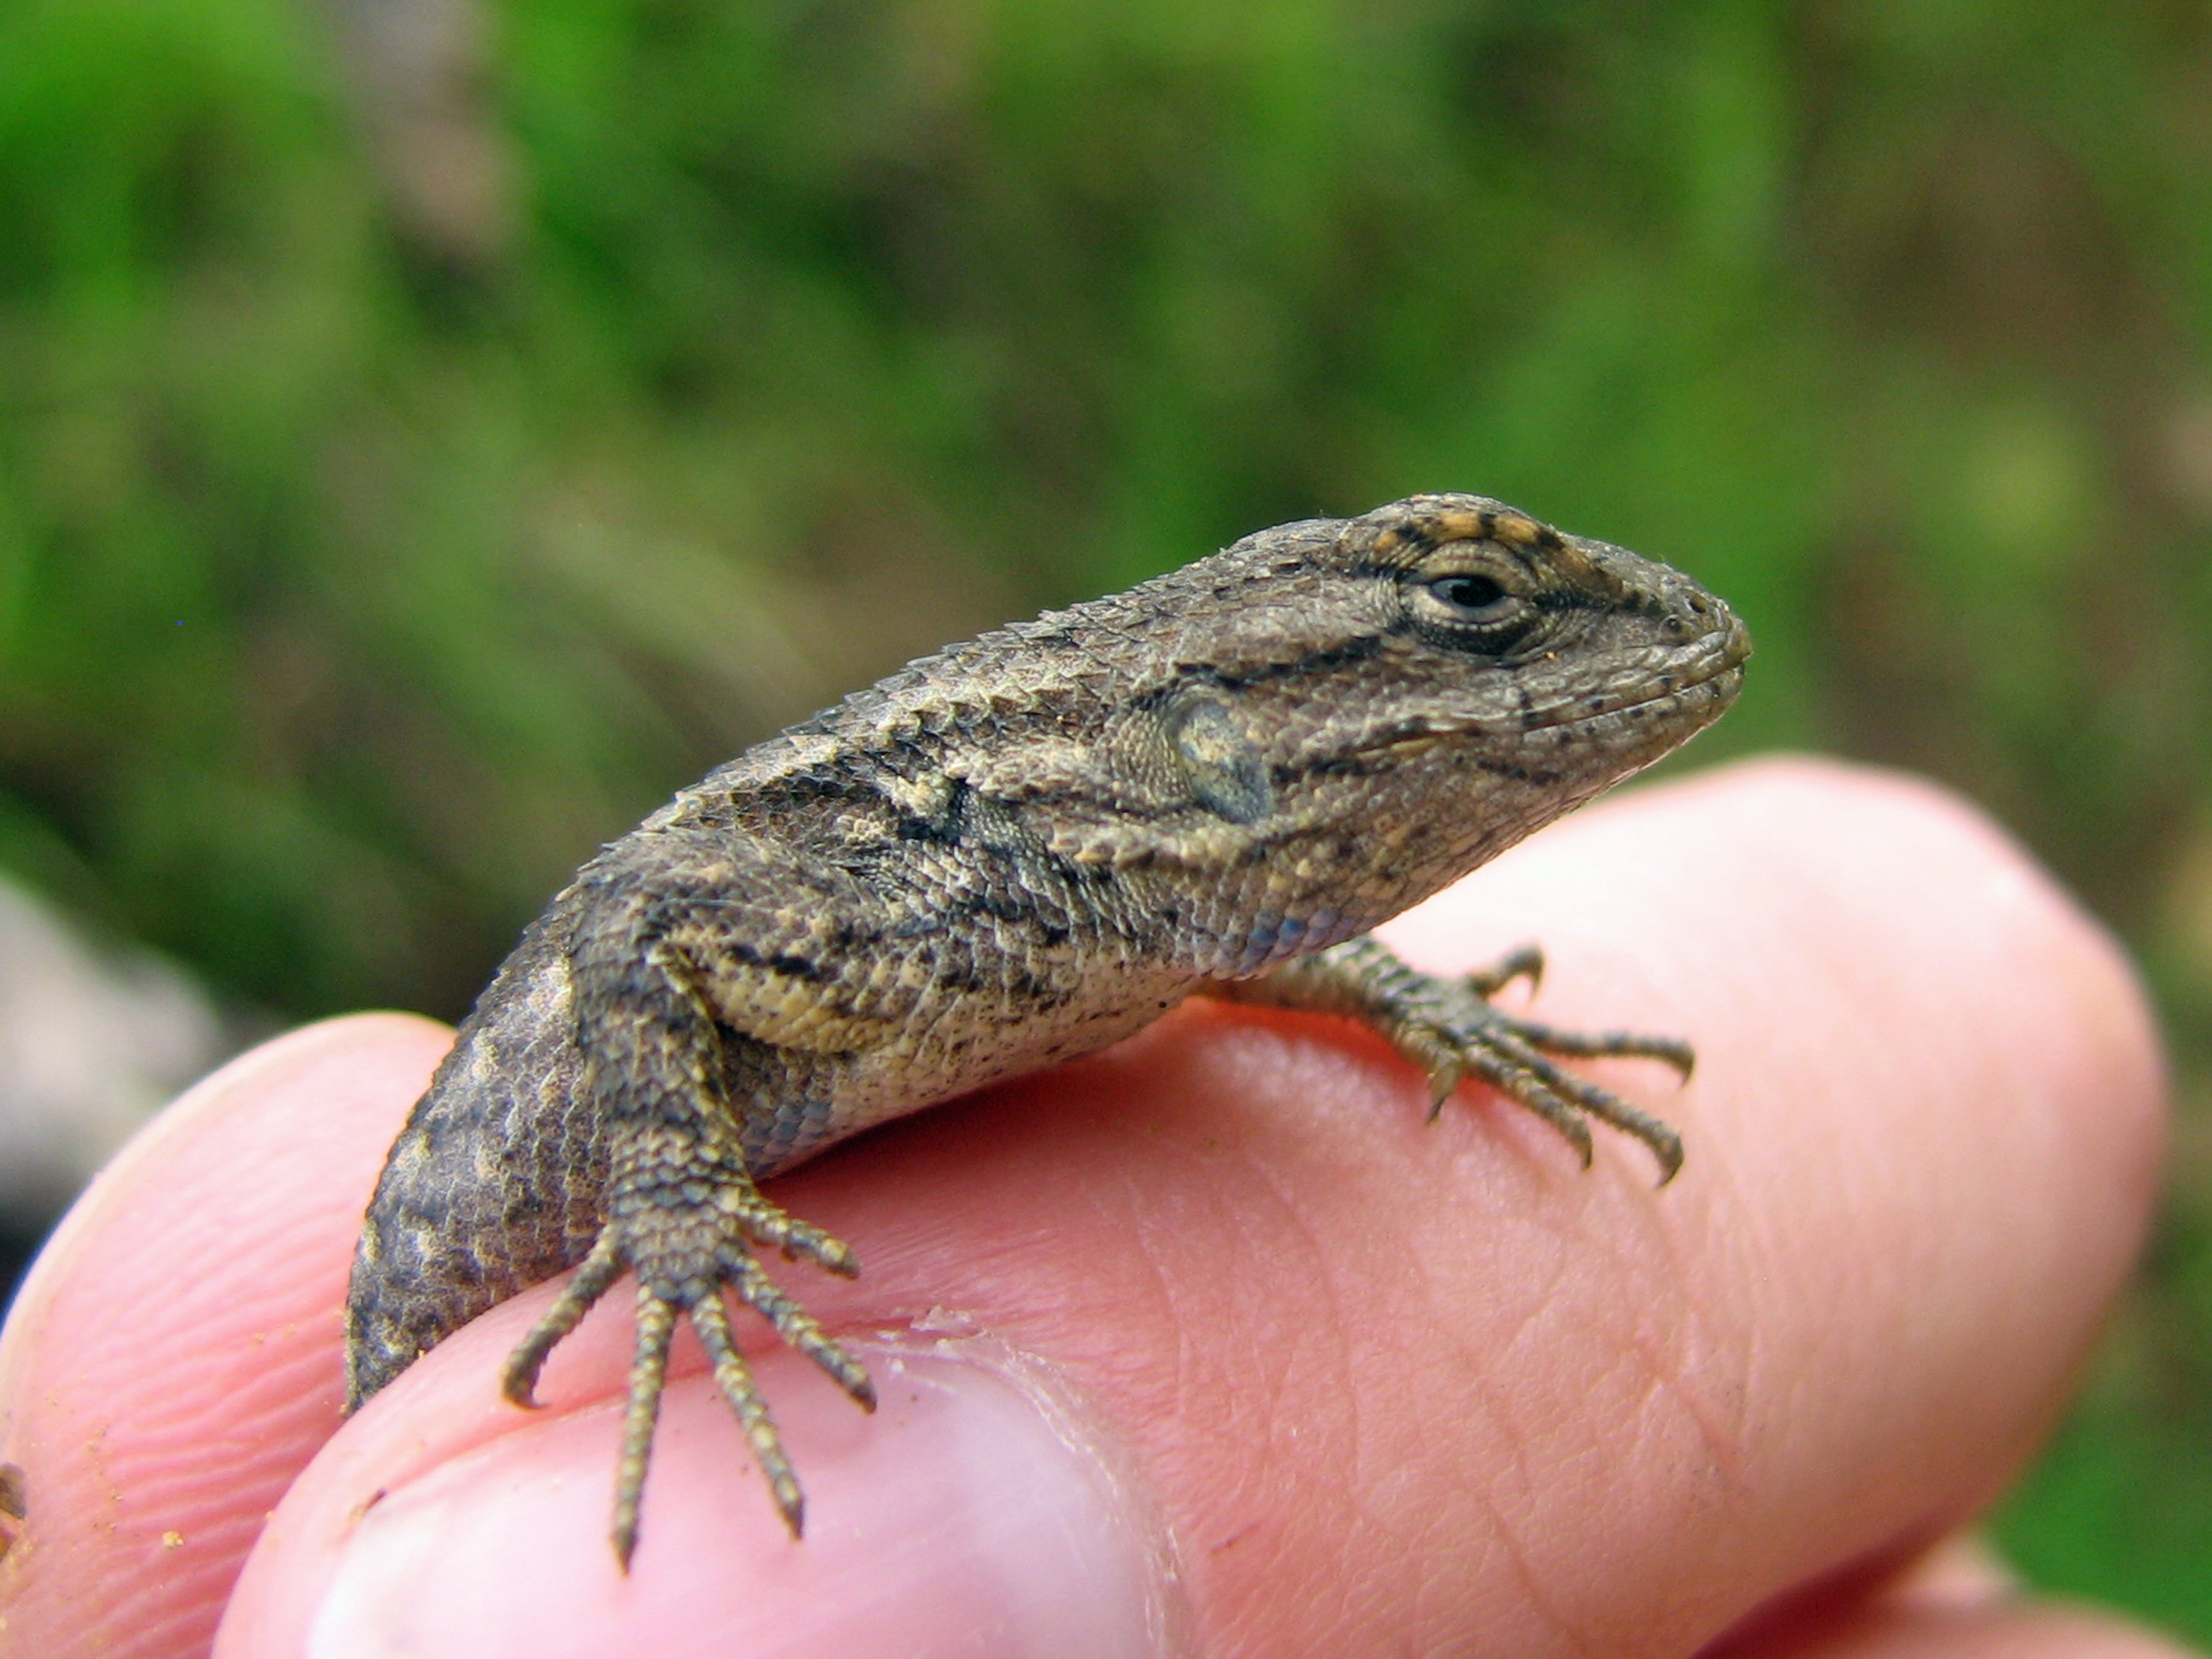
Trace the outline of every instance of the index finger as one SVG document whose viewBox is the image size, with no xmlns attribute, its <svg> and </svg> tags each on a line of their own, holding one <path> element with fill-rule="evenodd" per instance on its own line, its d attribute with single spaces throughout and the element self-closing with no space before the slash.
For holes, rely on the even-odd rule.
<svg viewBox="0 0 2212 1659">
<path fill-rule="evenodd" d="M 0 1459 L 21 1469 L 27 1511 L 0 1562 L 0 1626 L 24 1653 L 177 1659 L 206 1651 L 243 1559 L 279 1497 L 342 1420 L 342 1305 L 353 1239 L 383 1154 L 451 1038 L 447 1028 L 411 1017 L 370 1014 L 304 1028 L 241 1057 L 188 1091 L 104 1170 L 68 1215 L 23 1285 L 0 1340 Z"/>
<path fill-rule="evenodd" d="M 895 1125 L 778 1184 L 778 1199 L 861 1250 L 863 1279 L 791 1285 L 830 1330 L 867 1346 L 886 1407 L 866 1420 L 788 1352 L 763 1345 L 759 1373 L 811 1494 L 805 1543 L 783 1537 L 698 1355 L 678 1351 L 634 1572 L 616 1571 L 605 1533 L 632 1322 L 619 1301 L 594 1311 L 554 1358 L 533 1419 L 501 1407 L 492 1379 L 554 1289 L 530 1291 L 454 1335 L 378 1397 L 294 1487 L 234 1601 L 223 1651 L 552 1653 L 1154 1653 L 1165 1631 L 1221 1652 L 1685 1652 L 1792 1589 L 1908 1553 L 1984 1503 L 2046 1426 L 2138 1236 L 2156 1164 L 2159 1076 L 2141 1001 L 2111 945 L 1986 821 L 1926 787 L 1840 767 L 1744 767 L 1583 815 L 1390 929 L 1413 961 L 1462 969 L 1531 936 L 1554 948 L 1546 1018 L 1692 1034 L 1704 1061 L 1686 1091 L 1615 1060 L 1592 1065 L 1677 1122 L 1693 1149 L 1682 1182 L 1656 1194 L 1644 1149 L 1608 1139 L 1588 1173 L 1542 1123 L 1475 1090 L 1427 1125 L 1421 1079 L 1349 1024 L 1197 1003 L 1109 1054 Z"/>
</svg>

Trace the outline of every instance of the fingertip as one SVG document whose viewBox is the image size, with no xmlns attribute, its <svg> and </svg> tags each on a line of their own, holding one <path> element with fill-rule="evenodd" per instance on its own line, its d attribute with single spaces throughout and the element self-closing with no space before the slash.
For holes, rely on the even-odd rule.
<svg viewBox="0 0 2212 1659">
<path fill-rule="evenodd" d="M 372 1015 L 324 1023 L 284 1036 L 234 1060 L 178 1099 L 100 1173 L 42 1252 L 0 1335 L 0 1457 L 25 1470 L 29 1515 L 0 1570 L 0 1611 L 10 1638 L 45 1655 L 183 1653 L 211 1633 L 223 1597 L 269 1507 L 339 1419 L 343 1394 L 338 1309 L 361 1211 L 385 1146 L 451 1036 L 441 1026 L 403 1016 Z"/>
<path fill-rule="evenodd" d="M 989 1630 L 994 1653 L 1109 1659 L 1152 1654 L 1165 1620 L 1153 1525 L 1096 1449 L 1022 1369 L 975 1346 L 943 1345 L 875 1359 L 890 1385 L 881 1413 L 864 1418 L 838 1392 L 811 1385 L 804 1362 L 772 1350 L 758 1364 L 809 1489 L 783 1505 L 763 1488 L 738 1424 L 703 1373 L 671 1379 L 638 1527 L 608 1534 L 604 1510 L 623 1411 L 619 1400 L 577 1401 L 468 1443 L 442 1447 L 439 1390 L 393 1386 L 389 1407 L 364 1415 L 287 1497 L 240 1583 L 216 1649 L 217 1659 L 464 1651 L 478 1659 L 553 1659 L 626 1651 L 740 1651 L 753 1655 L 964 1654 Z"/>
</svg>

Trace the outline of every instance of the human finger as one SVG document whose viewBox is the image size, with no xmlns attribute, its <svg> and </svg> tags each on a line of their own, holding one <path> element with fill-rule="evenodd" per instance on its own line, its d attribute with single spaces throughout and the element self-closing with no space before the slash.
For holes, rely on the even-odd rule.
<svg viewBox="0 0 2212 1659">
<path fill-rule="evenodd" d="M 205 1652 L 246 1552 L 293 1477 L 338 1425 L 343 1391 L 341 1302 L 352 1243 L 375 1169 L 451 1034 L 425 1020 L 383 1014 L 331 1022 L 281 1037 L 222 1068 L 172 1105 L 98 1176 L 56 1231 L 21 1290 L 0 1339 L 0 1460 L 20 1470 L 26 1516 L 0 1523 L 11 1536 L 0 1564 L 0 1624 L 12 1651 L 60 1658 L 182 1659 Z"/>
<path fill-rule="evenodd" d="M 1666 1104 L 1693 1149 L 1682 1180 L 1656 1194 L 1634 1147 L 1611 1144 L 1585 1176 L 1542 1126 L 1477 1094 L 1425 1128 L 1419 1082 L 1376 1042 L 1324 1022 L 1194 1006 L 1112 1054 L 915 1119 L 781 1183 L 779 1199 L 861 1249 L 864 1279 L 804 1291 L 835 1330 L 868 1334 L 915 1412 L 866 1421 L 781 1355 L 761 1365 L 813 1500 L 806 1542 L 781 1540 L 696 1358 L 680 1359 L 635 1572 L 624 1581 L 604 1551 L 604 1499 L 629 1343 L 621 1308 L 595 1313 L 548 1369 L 546 1418 L 505 1416 L 483 1381 L 552 1291 L 520 1298 L 442 1345 L 340 1437 L 279 1514 L 224 1635 L 236 1655 L 392 1638 L 394 1615 L 422 1651 L 584 1653 L 623 1638 L 682 1651 L 866 1651 L 888 1619 L 926 1653 L 1001 1628 L 1005 1651 L 1150 1652 L 1164 1629 L 1204 1651 L 1358 1654 L 1483 1640 L 1490 1651 L 1686 1652 L 1808 1579 L 1936 1533 L 1987 1500 L 2044 1431 L 2140 1234 L 2157 1158 L 2160 1074 L 2142 1002 L 2110 943 L 1984 820 L 1924 787 L 1833 768 L 1765 766 L 1646 794 L 1543 836 L 1394 930 L 1425 964 L 1468 967 L 1532 933 L 1553 949 L 1547 1017 L 1692 1033 L 1703 1056 L 1695 1084 Z M 1626 1091 L 1653 1087 L 1649 1073 L 1613 1062 L 1595 1068 Z"/>
</svg>

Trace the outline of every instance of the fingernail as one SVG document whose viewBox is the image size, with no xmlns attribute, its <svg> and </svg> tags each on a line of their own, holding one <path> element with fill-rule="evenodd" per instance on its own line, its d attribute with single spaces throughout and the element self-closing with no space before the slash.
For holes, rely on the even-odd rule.
<svg viewBox="0 0 2212 1659">
<path fill-rule="evenodd" d="M 807 1492 L 807 1537 L 795 1543 L 786 1534 L 731 1415 L 704 1376 L 672 1382 L 663 1410 L 632 1574 L 618 1573 L 607 1537 L 619 1405 L 612 1402 L 523 1425 L 386 1496 L 354 1528 L 313 1624 L 308 1651 L 317 1659 L 597 1656 L 617 1651 L 771 1655 L 1054 1656 L 1055 1659 L 1133 1659 L 1164 1651 L 1170 1620 L 1159 1532 L 1101 1460 L 1015 1366 L 953 1345 L 923 1353 L 878 1350 L 868 1354 L 883 1402 L 870 1418 L 802 1367 L 768 1357 L 760 1369 Z"/>
</svg>

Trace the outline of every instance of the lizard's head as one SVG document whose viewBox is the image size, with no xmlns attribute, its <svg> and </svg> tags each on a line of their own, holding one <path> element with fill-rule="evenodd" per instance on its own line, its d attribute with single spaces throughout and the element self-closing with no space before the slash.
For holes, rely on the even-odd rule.
<svg viewBox="0 0 2212 1659">
<path fill-rule="evenodd" d="M 1346 604 L 1376 629 L 1359 697 L 1378 717 L 1351 741 L 1364 752 L 1472 741 L 1477 759 L 1512 760 L 1565 776 L 1588 772 L 1599 787 L 1664 754 L 1717 718 L 1739 690 L 1750 641 L 1742 624 L 1720 600 L 1678 571 L 1608 544 L 1564 534 L 1501 502 L 1465 495 L 1414 496 L 1345 522 L 1321 564 L 1334 570 Z"/>
<path fill-rule="evenodd" d="M 1350 520 L 1312 520 L 1260 533 L 1177 575 L 1205 580 L 1210 605 L 1177 607 L 1186 641 L 1167 699 L 1183 724 L 1186 763 L 1202 775 L 1212 750 L 1236 762 L 1224 799 L 1254 808 L 1251 826 L 1281 859 L 1358 862 L 1418 897 L 1673 749 L 1717 719 L 1737 695 L 1749 646 L 1746 629 L 1724 605 L 1680 573 L 1607 544 L 1565 535 L 1498 501 L 1461 494 L 1402 500 Z"/>
<path fill-rule="evenodd" d="M 1285 524 L 1129 591 L 1000 629 L 912 665 L 787 739 L 823 777 L 860 755 L 870 783 L 924 829 L 897 833 L 948 844 L 977 837 L 1018 858 L 1032 848 L 1097 875 L 1122 872 L 1114 903 L 1173 916 L 1218 943 L 1236 973 L 1370 927 L 1678 745 L 1720 715 L 1738 691 L 1748 639 L 1728 608 L 1680 574 L 1609 544 L 1563 535 L 1499 501 L 1434 494 L 1390 504 L 1357 519 Z"/>
</svg>

